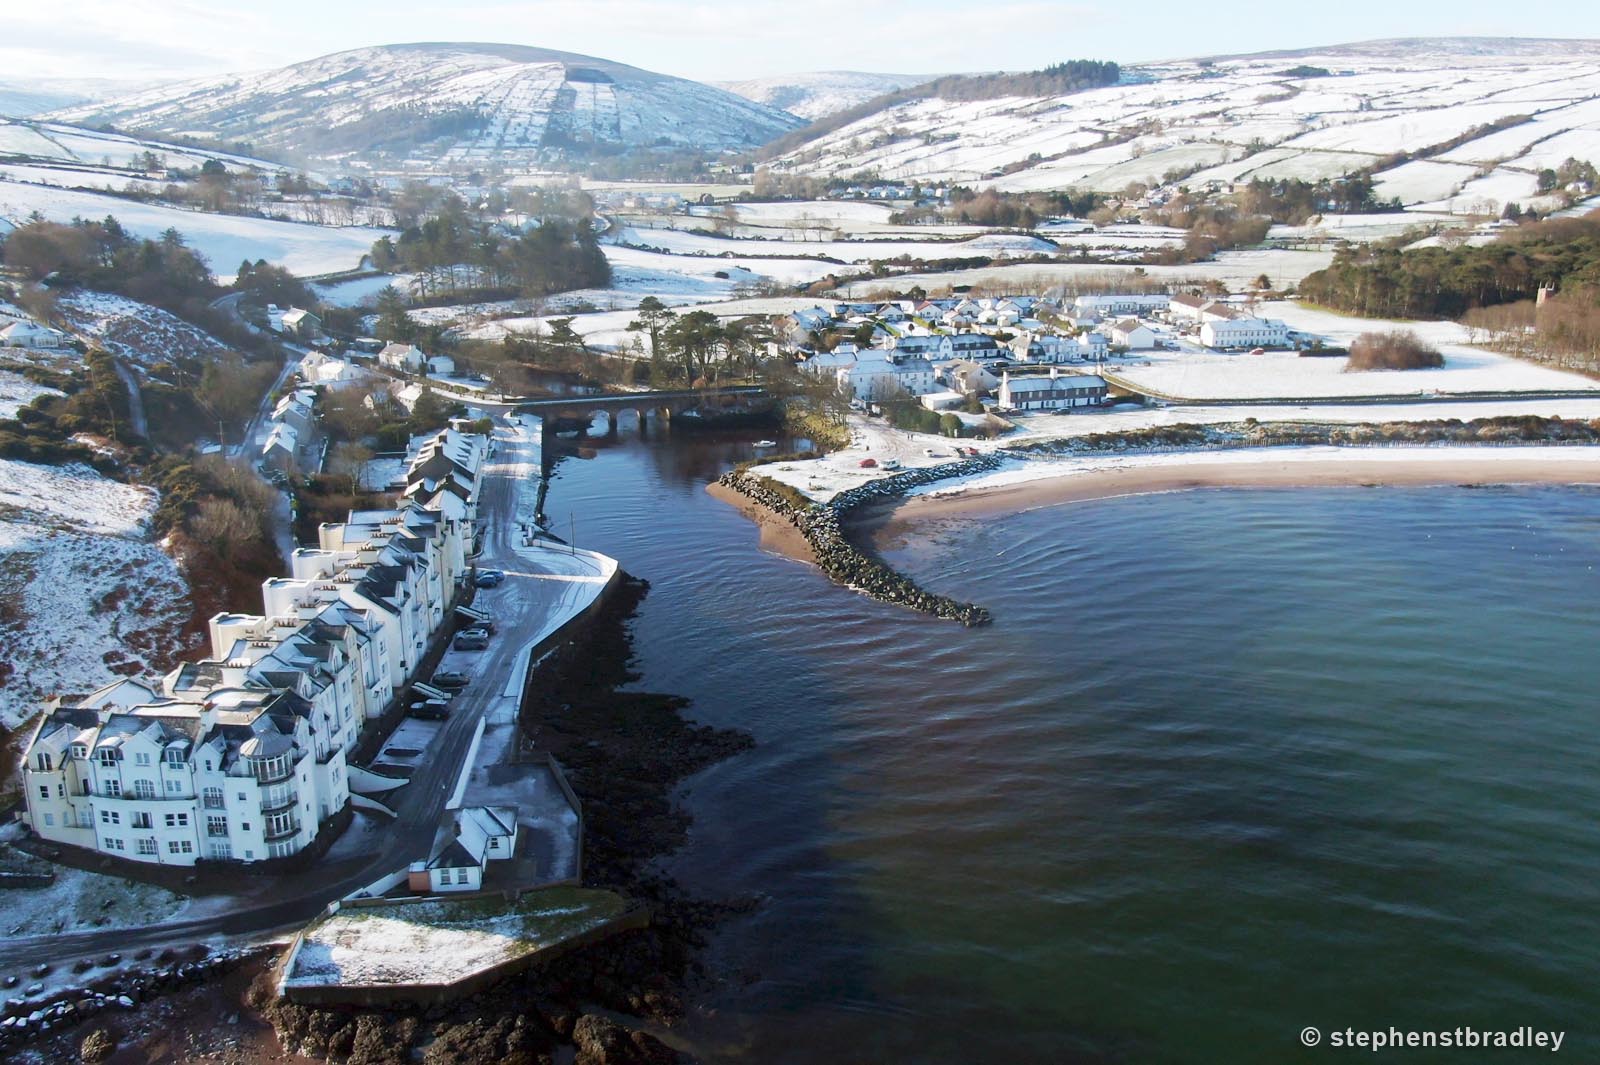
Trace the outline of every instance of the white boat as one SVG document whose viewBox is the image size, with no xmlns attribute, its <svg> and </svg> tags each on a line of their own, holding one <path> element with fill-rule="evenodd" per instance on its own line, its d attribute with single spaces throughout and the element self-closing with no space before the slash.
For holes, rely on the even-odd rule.
<svg viewBox="0 0 1600 1065">
<path fill-rule="evenodd" d="M 770 449 L 778 446 L 777 442 L 772 440 L 759 440 L 753 443 L 753 447 L 757 449 Z"/>
</svg>

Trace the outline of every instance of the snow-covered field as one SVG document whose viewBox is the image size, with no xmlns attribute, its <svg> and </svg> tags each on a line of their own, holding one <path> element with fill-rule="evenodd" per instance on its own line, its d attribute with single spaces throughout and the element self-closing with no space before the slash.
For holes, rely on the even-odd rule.
<svg viewBox="0 0 1600 1065">
<path fill-rule="evenodd" d="M 1344 372 L 1345 357 L 1302 357 L 1292 352 L 1269 352 L 1259 356 L 1152 352 L 1144 364 L 1115 370 L 1116 378 L 1168 397 L 1198 400 L 1354 398 L 1374 396 L 1563 391 L 1591 391 L 1600 397 L 1600 380 L 1552 369 L 1467 345 L 1467 329 L 1454 322 L 1397 322 L 1347 317 L 1286 302 L 1268 302 L 1257 308 L 1263 316 L 1285 320 L 1292 328 L 1325 336 L 1339 346 L 1348 346 L 1360 333 L 1396 329 L 1411 330 L 1438 348 L 1446 360 L 1442 368 L 1405 371 Z"/>
<path fill-rule="evenodd" d="M 189 909 L 191 900 L 158 887 L 122 877 L 100 874 L 46 862 L 19 853 L 3 855 L 7 863 L 31 870 L 54 872 L 55 880 L 49 887 L 7 889 L 0 896 L 6 906 L 0 920 L 0 936 L 35 936 L 100 929 L 106 930 L 144 926 L 173 919 Z M 0 849 L 6 849 L 6 842 L 17 834 L 20 826 L 10 825 L 0 831 Z"/>
<path fill-rule="evenodd" d="M 905 291 L 916 285 L 931 293 L 956 285 L 981 286 L 983 290 L 1022 293 L 1042 292 L 1066 283 L 1122 278 L 1135 275 L 1173 284 L 1198 285 L 1214 280 L 1236 289 L 1248 286 L 1263 272 L 1276 288 L 1294 284 L 1306 276 L 1330 264 L 1333 252 L 1280 249 L 1256 249 L 1219 253 L 1213 261 L 1185 265 L 1136 267 L 1116 264 L 1024 264 L 987 267 L 968 271 L 917 273 L 883 279 L 859 280 L 841 287 L 841 293 L 852 299 L 880 291 Z"/>
<path fill-rule="evenodd" d="M 1131 181 L 1158 182 L 1174 172 L 1192 183 L 1270 177 L 1312 180 L 1348 173 L 1399 151 L 1422 156 L 1380 176 L 1379 192 L 1412 203 L 1449 199 L 1483 165 L 1499 164 L 1529 173 L 1567 158 L 1600 158 L 1600 108 L 1594 66 L 1600 47 L 1589 41 L 1548 42 L 1443 38 L 1426 42 L 1376 42 L 1311 50 L 1142 66 L 1118 85 L 1057 97 L 954 101 L 934 98 L 899 104 L 839 128 L 782 156 L 777 168 L 832 177 L 872 170 L 889 181 L 945 180 L 1017 191 L 1078 187 L 1115 193 Z M 1447 142 L 1520 115 L 1532 121 L 1449 148 Z M 1296 76 L 1289 71 L 1301 65 L 1326 69 L 1332 76 Z"/>
<path fill-rule="evenodd" d="M 121 676 L 143 674 L 183 651 L 178 635 L 187 615 L 188 589 L 174 561 L 144 535 L 156 502 L 154 490 L 116 483 L 83 466 L 53 467 L 0 459 L 0 719 L 9 727 L 39 711 L 42 698 L 54 693 L 85 693 Z"/>
<path fill-rule="evenodd" d="M 190 247 L 205 255 L 220 282 L 231 283 L 241 262 L 262 259 L 284 266 L 294 274 L 308 276 L 357 268 L 375 240 L 394 231 L 357 227 L 327 227 L 247 217 L 201 213 L 155 204 L 146 204 L 90 192 L 0 180 L 0 218 L 19 225 L 36 211 L 51 221 L 68 222 L 76 217 L 93 218 L 116 217 L 131 234 L 158 240 L 167 229 L 178 229 Z"/>
</svg>

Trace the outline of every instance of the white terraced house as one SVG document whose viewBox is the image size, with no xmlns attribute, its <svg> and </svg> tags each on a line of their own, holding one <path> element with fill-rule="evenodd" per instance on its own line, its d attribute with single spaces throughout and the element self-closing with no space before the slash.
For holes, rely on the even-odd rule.
<svg viewBox="0 0 1600 1065">
<path fill-rule="evenodd" d="M 1288 326 L 1280 320 L 1249 317 L 1236 317 L 1231 319 L 1205 322 L 1200 329 L 1200 340 L 1204 346 L 1215 349 L 1280 348 L 1290 346 Z"/>
<path fill-rule="evenodd" d="M 1014 378 L 1008 373 L 1003 376 L 997 396 L 998 405 L 1003 409 L 1020 410 L 1045 410 L 1099 406 L 1107 400 L 1108 387 L 1103 378 L 1091 375 L 1061 375 L 1053 366 L 1049 376 L 1025 377 Z"/>
<path fill-rule="evenodd" d="M 263 615 L 221 613 L 210 619 L 210 658 L 184 664 L 165 676 L 160 690 L 133 680 L 118 681 L 89 695 L 52 699 L 26 748 L 22 770 L 29 826 L 38 837 L 136 861 L 190 866 L 199 860 L 253 862 L 290 856 L 313 844 L 326 822 L 350 803 L 345 760 L 368 720 L 380 716 L 420 663 L 431 638 L 441 629 L 463 576 L 486 443 L 457 432 L 419 453 L 411 471 L 429 468 L 444 448 L 451 454 L 451 475 L 469 487 L 456 518 L 409 498 L 392 510 L 352 512 L 346 522 L 323 524 L 318 548 L 295 551 L 292 576 L 263 582 Z"/>
<path fill-rule="evenodd" d="M 40 837 L 146 863 L 192 865 L 200 858 L 249 862 L 290 856 L 312 843 L 324 823 L 350 801 L 343 748 L 313 727 L 314 708 L 293 691 L 220 688 L 208 692 L 205 704 L 164 697 L 137 682 L 124 680 L 72 702 L 52 700 L 28 748 L 23 770 L 29 822 Z"/>
</svg>

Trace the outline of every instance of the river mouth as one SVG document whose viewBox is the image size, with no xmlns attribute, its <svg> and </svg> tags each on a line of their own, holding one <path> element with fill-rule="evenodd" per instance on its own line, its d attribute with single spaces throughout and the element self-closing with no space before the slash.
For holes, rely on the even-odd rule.
<svg viewBox="0 0 1600 1065">
<path fill-rule="evenodd" d="M 888 561 L 931 589 L 992 607 L 995 625 L 972 630 L 873 602 L 757 546 L 748 521 L 704 492 L 704 485 L 745 455 L 734 440 L 622 442 L 557 473 L 551 514 L 572 510 L 581 539 L 653 583 L 633 625 L 639 689 L 686 695 L 694 719 L 749 730 L 757 745 L 690 778 L 681 794 L 695 824 L 664 868 L 699 895 L 763 900 L 713 935 L 704 954 L 709 983 L 692 1003 L 685 1031 L 708 1060 L 815 1063 L 849 1060 L 982 1061 L 1283 1062 L 1306 1025 L 1571 1027 L 1592 1001 L 1600 954 L 1585 917 L 1600 900 L 1593 635 L 1600 620 L 1600 493 L 1591 488 L 1323 487 L 1145 495 L 1007 514 L 945 515 L 878 542 Z"/>
</svg>

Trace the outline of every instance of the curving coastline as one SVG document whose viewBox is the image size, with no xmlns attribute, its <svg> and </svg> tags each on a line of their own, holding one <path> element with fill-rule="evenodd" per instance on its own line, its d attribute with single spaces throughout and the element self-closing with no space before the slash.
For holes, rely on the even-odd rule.
<svg viewBox="0 0 1600 1065">
<path fill-rule="evenodd" d="M 762 545 L 816 564 L 835 580 L 866 595 L 971 626 L 991 622 L 989 610 L 929 592 L 882 561 L 876 552 L 915 522 L 941 517 L 1000 513 L 1124 495 L 1209 488 L 1462 484 L 1600 484 L 1600 423 L 1517 416 L 1460 421 L 1346 424 L 1309 422 L 1182 425 L 1029 443 L 975 458 L 914 469 L 844 491 L 825 502 L 808 502 L 795 490 L 751 471 L 726 473 L 709 489 L 762 526 Z M 964 482 L 931 492 L 924 491 L 940 481 Z M 1015 468 L 999 475 L 1008 458 Z"/>
</svg>

